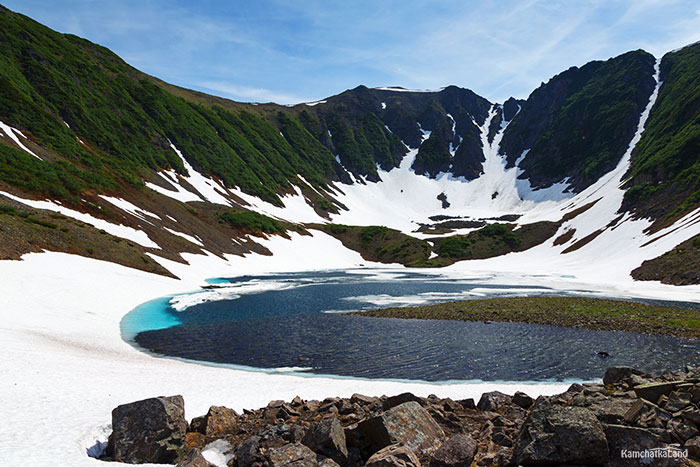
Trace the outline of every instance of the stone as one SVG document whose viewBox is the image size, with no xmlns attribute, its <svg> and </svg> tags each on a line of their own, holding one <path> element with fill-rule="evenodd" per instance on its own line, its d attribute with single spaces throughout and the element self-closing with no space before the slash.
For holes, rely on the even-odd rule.
<svg viewBox="0 0 700 467">
<path fill-rule="evenodd" d="M 695 424 L 681 417 L 674 417 L 668 422 L 667 427 L 672 434 L 680 443 L 684 443 L 689 439 L 699 435 L 700 433 L 696 427 Z"/>
<path fill-rule="evenodd" d="M 362 434 L 372 453 L 390 445 L 402 443 L 408 446 L 413 452 L 422 457 L 430 455 L 439 448 L 443 441 L 444 434 L 441 428 L 423 407 L 416 402 L 410 401 L 395 407 L 375 417 L 363 421 L 358 424 L 358 429 Z"/>
<path fill-rule="evenodd" d="M 107 452 L 116 462 L 133 463 L 174 463 L 178 455 L 178 451 L 184 444 L 187 423 L 184 417 L 184 402 L 182 395 L 167 397 L 156 397 L 118 406 L 112 412 L 112 421 L 113 431 L 109 438 Z"/>
<path fill-rule="evenodd" d="M 340 467 L 340 465 L 330 458 L 324 458 L 317 463 L 318 467 Z"/>
<path fill-rule="evenodd" d="M 538 398 L 524 423 L 514 449 L 514 459 L 518 464 L 527 465 L 537 465 L 550 463 L 559 464 L 602 464 L 608 458 L 608 448 L 606 436 L 602 425 L 592 412 L 587 409 L 579 407 L 570 407 L 554 405 L 547 398 Z"/>
<path fill-rule="evenodd" d="M 692 395 L 688 392 L 674 391 L 669 395 L 664 407 L 667 411 L 672 412 L 677 412 L 682 410 L 689 406 L 692 402 Z"/>
<path fill-rule="evenodd" d="M 534 399 L 523 392 L 517 391 L 512 398 L 512 402 L 520 407 L 524 409 L 529 409 L 534 403 Z"/>
<path fill-rule="evenodd" d="M 315 452 L 323 455 L 332 459 L 339 464 L 344 464 L 348 456 L 348 452 L 346 442 L 345 432 L 338 419 L 334 417 L 325 419 L 311 427 L 301 441 L 302 444 L 308 447 Z"/>
<path fill-rule="evenodd" d="M 473 398 L 467 398 L 469 399 L 464 399 L 457 401 L 466 409 L 476 409 L 476 405 L 474 400 Z"/>
<path fill-rule="evenodd" d="M 194 432 L 198 432 L 205 435 L 209 439 L 216 439 L 220 438 L 224 435 L 235 431 L 238 415 L 234 410 L 220 406 L 211 406 L 206 415 L 193 419 L 190 425 L 190 430 Z"/>
<path fill-rule="evenodd" d="M 385 411 L 402 404 L 411 401 L 416 402 L 422 406 L 425 406 L 425 401 L 417 396 L 407 392 L 398 395 L 389 397 L 383 402 L 382 407 Z"/>
<path fill-rule="evenodd" d="M 657 403 L 661 395 L 669 395 L 679 383 L 674 381 L 670 382 L 659 382 L 651 383 L 635 386 L 634 389 L 635 394 L 639 397 L 654 403 Z"/>
<path fill-rule="evenodd" d="M 512 403 L 512 396 L 496 391 L 483 393 L 477 405 L 478 410 L 497 412 L 504 410 Z"/>
<path fill-rule="evenodd" d="M 350 402 L 354 404 L 367 405 L 371 405 L 375 404 L 379 402 L 379 398 L 375 397 L 367 396 L 359 394 L 353 394 L 350 399 Z"/>
<path fill-rule="evenodd" d="M 474 439 L 466 435 L 458 434 L 448 439 L 433 455 L 430 462 L 430 467 L 457 467 L 470 465 L 476 453 L 478 445 Z"/>
<path fill-rule="evenodd" d="M 214 465 L 207 461 L 199 450 L 195 448 L 196 449 L 190 449 L 188 453 L 181 458 L 175 467 L 215 467 Z"/>
<path fill-rule="evenodd" d="M 307 447 L 301 444 L 293 444 L 289 443 L 281 447 L 268 449 L 267 456 L 270 467 L 317 467 L 316 454 Z"/>
<path fill-rule="evenodd" d="M 645 373 L 631 367 L 625 366 L 615 366 L 611 367 L 608 367 L 603 378 L 603 385 L 613 385 L 628 382 L 632 375 L 645 376 Z"/>
<path fill-rule="evenodd" d="M 235 453 L 238 467 L 249 467 L 261 460 L 261 456 L 259 454 L 259 447 L 260 437 L 254 436 L 249 438 L 238 446 Z"/>
<path fill-rule="evenodd" d="M 665 449 L 669 446 L 655 433 L 650 430 L 636 427 L 632 427 L 620 425 L 607 425 L 605 428 L 606 438 L 608 439 L 609 457 L 606 467 L 638 467 L 641 465 L 659 465 L 666 466 L 677 465 L 673 459 L 670 463 L 668 459 L 655 459 L 653 464 L 649 462 L 641 464 L 640 459 L 623 457 L 623 451 L 630 452 L 638 452 L 656 448 Z"/>
<path fill-rule="evenodd" d="M 684 448 L 688 449 L 689 456 L 693 457 L 700 460 L 700 436 L 696 436 L 686 441 L 683 446 Z"/>
<path fill-rule="evenodd" d="M 396 444 L 385 447 L 370 457 L 364 467 L 420 467 L 421 464 L 415 453 L 406 445 Z"/>
</svg>

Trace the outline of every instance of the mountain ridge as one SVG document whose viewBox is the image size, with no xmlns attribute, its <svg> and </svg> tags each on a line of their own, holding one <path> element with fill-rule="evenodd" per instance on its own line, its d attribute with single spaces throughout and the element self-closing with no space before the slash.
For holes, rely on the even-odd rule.
<svg viewBox="0 0 700 467">
<path fill-rule="evenodd" d="M 493 104 L 468 89 L 450 85 L 435 92 L 359 86 L 317 102 L 290 106 L 240 103 L 171 85 L 134 69 L 109 50 L 72 35 L 59 34 L 19 14 L 0 7 L 0 123 L 0 190 L 19 199 L 44 198 L 59 206 L 146 232 L 165 247 L 141 251 L 181 261 L 182 235 L 207 239 L 186 247 L 222 255 L 264 251 L 243 238 L 248 234 L 270 235 L 259 227 L 270 222 L 250 219 L 247 227 L 222 230 L 226 217 L 207 204 L 226 205 L 235 213 L 256 212 L 287 222 L 283 230 L 305 232 L 303 224 L 358 219 L 359 208 L 380 210 L 395 197 L 408 199 L 392 213 L 393 217 L 406 210 L 404 225 L 429 226 L 428 216 L 443 212 L 469 225 L 483 218 L 516 215 L 511 230 L 542 221 L 553 222 L 581 205 L 557 204 L 584 194 L 617 168 L 638 128 L 639 119 L 655 88 L 653 56 L 640 50 L 566 70 L 543 84 L 526 99 Z M 661 61 L 661 92 L 650 112 L 646 130 L 631 153 L 622 204 L 605 212 L 622 218 L 606 225 L 571 228 L 572 220 L 558 226 L 562 250 L 591 243 L 601 232 L 612 232 L 618 223 L 651 218 L 648 233 L 660 232 L 700 206 L 698 191 L 700 87 L 693 65 L 700 63 L 700 44 L 666 54 Z M 133 211 L 105 200 L 104 196 L 137 205 L 146 202 L 162 223 L 133 216 Z M 445 235 L 468 235 L 474 228 L 444 228 L 432 243 L 439 245 Z M 38 246 L 60 248 L 65 242 L 39 235 Z M 528 215 L 544 205 L 560 206 L 542 217 Z M 177 237 L 168 216 L 189 227 Z M 18 221 L 8 210 L 0 216 L 0 225 Z M 10 257 L 38 248 L 25 246 L 3 256 Z M 411 227 L 401 227 L 402 233 L 424 238 Z M 236 246 L 224 245 L 221 235 L 233 236 Z M 25 213 L 25 218 L 50 219 L 50 215 Z M 495 210 L 491 216 L 475 215 L 478 210 Z M 51 228 L 31 221 L 32 229 Z M 425 255 L 440 255 L 437 246 Z M 409 215 L 410 201 L 419 209 Z M 494 249 L 491 256 L 509 251 Z"/>
</svg>

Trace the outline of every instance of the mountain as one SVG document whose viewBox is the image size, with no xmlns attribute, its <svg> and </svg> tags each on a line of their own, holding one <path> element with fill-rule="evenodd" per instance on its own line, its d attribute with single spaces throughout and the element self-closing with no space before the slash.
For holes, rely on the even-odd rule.
<svg viewBox="0 0 700 467">
<path fill-rule="evenodd" d="M 17 259 L 30 251 L 64 251 L 168 275 L 168 261 L 187 262 L 187 254 L 212 254 L 225 260 L 227 254 L 268 253 L 261 240 L 269 236 L 330 235 L 369 260 L 419 266 L 445 266 L 458 261 L 492 258 L 510 253 L 551 260 L 590 259 L 617 244 L 625 262 L 622 268 L 636 278 L 679 283 L 700 283 L 700 274 L 688 266 L 700 262 L 700 217 L 700 44 L 667 53 L 660 61 L 641 50 L 567 69 L 533 91 L 528 98 L 494 104 L 470 90 L 452 86 L 433 91 L 358 87 L 320 101 L 289 106 L 241 103 L 174 86 L 136 70 L 107 49 L 75 36 L 57 32 L 0 6 L 0 259 Z"/>
</svg>

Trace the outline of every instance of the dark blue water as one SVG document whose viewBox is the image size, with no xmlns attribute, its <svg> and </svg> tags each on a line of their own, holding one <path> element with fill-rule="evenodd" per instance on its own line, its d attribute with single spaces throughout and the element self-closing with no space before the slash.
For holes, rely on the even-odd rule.
<svg viewBox="0 0 700 467">
<path fill-rule="evenodd" d="M 288 288 L 244 295 L 235 298 L 194 305 L 180 312 L 169 307 L 167 299 L 156 300 L 136 309 L 125 318 L 122 324 L 124 335 L 146 350 L 162 355 L 202 361 L 262 368 L 301 367 L 312 373 L 371 378 L 437 381 L 452 380 L 493 380 L 526 381 L 600 378 L 607 366 L 630 365 L 650 371 L 679 368 L 686 364 L 696 364 L 700 356 L 700 341 L 687 339 L 514 323 L 487 323 L 385 319 L 346 315 L 337 312 L 392 305 L 495 296 L 552 293 L 548 288 L 483 285 L 475 281 L 437 279 L 433 276 L 407 273 L 390 279 L 338 272 L 267 276 L 245 276 L 225 281 L 211 281 L 219 285 L 229 284 L 234 291 L 256 284 L 277 284 Z M 610 358 L 599 358 L 598 351 L 610 353 Z"/>
</svg>

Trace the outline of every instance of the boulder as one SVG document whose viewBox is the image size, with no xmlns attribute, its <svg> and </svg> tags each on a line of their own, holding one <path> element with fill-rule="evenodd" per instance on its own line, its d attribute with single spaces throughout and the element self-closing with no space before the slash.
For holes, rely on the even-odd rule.
<svg viewBox="0 0 700 467">
<path fill-rule="evenodd" d="M 539 398 L 531 410 L 520 432 L 514 451 L 514 460 L 519 464 L 525 465 L 558 464 L 578 464 L 595 465 L 602 464 L 608 458 L 608 448 L 606 436 L 602 425 L 592 412 L 584 408 L 553 405 L 547 398 Z"/>
<path fill-rule="evenodd" d="M 676 387 L 679 383 L 675 381 L 669 382 L 659 382 L 651 383 L 635 386 L 634 389 L 635 394 L 639 397 L 654 403 L 657 403 L 659 399 L 662 395 L 669 395 Z"/>
<path fill-rule="evenodd" d="M 523 392 L 517 391 L 512 398 L 512 402 L 518 406 L 524 409 L 529 409 L 534 403 L 534 399 Z"/>
<path fill-rule="evenodd" d="M 371 405 L 375 404 L 379 402 L 379 398 L 375 397 L 367 396 L 360 394 L 356 394 L 351 395 L 350 402 L 354 404 L 367 405 Z"/>
<path fill-rule="evenodd" d="M 385 411 L 402 404 L 411 401 L 416 402 L 422 406 L 426 405 L 425 401 L 419 397 L 411 393 L 407 392 L 398 395 L 389 397 L 383 402 L 382 407 Z"/>
<path fill-rule="evenodd" d="M 157 397 L 118 406 L 112 412 L 112 423 L 113 431 L 109 438 L 107 453 L 119 462 L 130 463 L 175 463 L 178 455 L 178 451 L 184 444 L 187 423 L 184 417 L 184 400 L 180 395 L 169 397 Z"/>
<path fill-rule="evenodd" d="M 631 375 L 643 376 L 647 376 L 644 372 L 627 366 L 614 366 L 607 368 L 603 378 L 604 385 L 613 385 L 622 383 L 629 382 Z"/>
<path fill-rule="evenodd" d="M 470 465 L 476 453 L 478 445 L 476 441 L 467 435 L 459 434 L 447 440 L 433 455 L 430 462 L 430 467 L 458 467 Z"/>
<path fill-rule="evenodd" d="M 477 409 L 484 411 L 501 412 L 511 405 L 512 400 L 512 396 L 496 391 L 483 393 L 477 405 Z"/>
<path fill-rule="evenodd" d="M 238 446 L 235 453 L 238 467 L 249 467 L 261 460 L 259 445 L 260 437 L 254 436 L 249 438 Z"/>
<path fill-rule="evenodd" d="M 216 439 L 220 438 L 224 435 L 235 431 L 238 415 L 234 410 L 220 406 L 211 406 L 206 415 L 193 419 L 190 425 L 190 431 L 201 433 L 209 439 Z"/>
<path fill-rule="evenodd" d="M 344 429 L 336 417 L 325 419 L 311 427 L 301 441 L 302 444 L 308 447 L 313 451 L 328 457 L 340 464 L 346 463 L 348 453 Z"/>
<path fill-rule="evenodd" d="M 423 407 L 416 402 L 411 401 L 402 404 L 384 412 L 380 415 L 366 420 L 358 424 L 358 429 L 368 444 L 372 453 L 390 445 L 402 443 L 408 446 L 413 452 L 422 457 L 428 456 L 438 449 L 442 443 L 444 434 L 441 428 Z"/>
<path fill-rule="evenodd" d="M 279 447 L 269 449 L 267 453 L 268 462 L 270 467 L 317 467 L 316 454 L 307 447 L 301 444 L 290 444 Z"/>
<path fill-rule="evenodd" d="M 206 460 L 202 454 L 198 449 L 191 449 L 188 453 L 181 458 L 175 467 L 216 467 Z"/>
<path fill-rule="evenodd" d="M 371 456 L 365 464 L 366 467 L 420 467 L 421 464 L 415 453 L 406 445 L 396 444 L 385 447 Z"/>
</svg>

